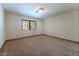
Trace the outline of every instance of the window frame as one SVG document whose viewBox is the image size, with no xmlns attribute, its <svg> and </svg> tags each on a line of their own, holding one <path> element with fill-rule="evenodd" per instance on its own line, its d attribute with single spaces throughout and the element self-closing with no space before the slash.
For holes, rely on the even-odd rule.
<svg viewBox="0 0 79 59">
<path fill-rule="evenodd" d="M 21 21 L 22 26 L 21 26 L 23 31 L 28 31 L 28 30 L 24 30 L 23 27 L 23 21 L 28 21 L 29 23 L 29 30 L 32 30 L 31 27 L 31 22 L 35 22 L 35 29 L 34 30 L 36 30 L 36 21 L 31 20 L 27 20 L 23 19 Z"/>
<path fill-rule="evenodd" d="M 28 21 L 30 25 L 30 23 L 29 20 L 22 19 L 21 22 L 22 26 L 21 26 L 23 31 L 27 31 L 28 30 L 24 30 L 23 27 L 23 21 Z M 29 29 L 30 31 L 30 27 L 29 25 Z"/>
<path fill-rule="evenodd" d="M 33 30 L 36 30 L 36 21 L 29 20 L 30 22 L 29 26 L 30 24 L 30 30 L 32 30 L 31 27 L 31 22 L 35 22 L 35 29 Z"/>
</svg>

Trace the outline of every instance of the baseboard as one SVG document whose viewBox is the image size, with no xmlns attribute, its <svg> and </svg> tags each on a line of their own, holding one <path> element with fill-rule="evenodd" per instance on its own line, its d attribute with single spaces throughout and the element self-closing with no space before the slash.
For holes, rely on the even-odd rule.
<svg viewBox="0 0 79 59">
<path fill-rule="evenodd" d="M 62 39 L 63 41 L 63 39 L 67 41 L 70 41 L 75 43 L 79 43 L 79 42 L 67 39 L 58 37 L 45 34 L 42 35 L 44 35 L 52 37 L 59 39 Z"/>
<path fill-rule="evenodd" d="M 31 37 L 35 36 L 44 35 L 52 37 L 59 39 L 62 39 L 63 41 L 63 39 L 67 41 L 76 42 L 74 43 L 79 43 L 79 42 L 67 39 L 58 37 L 45 34 L 36 34 L 38 35 L 34 35 L 23 37 L 16 38 L 7 40 L 7 41 L 14 40 L 18 39 Z"/>
<path fill-rule="evenodd" d="M 3 45 L 0 49 L 1 50 L 6 43 L 7 41 L 14 40 L 18 39 L 31 37 L 35 36 L 44 35 L 56 38 L 60 39 L 64 40 L 63 39 L 67 41 L 74 42 L 75 43 L 79 43 L 79 42 L 74 41 L 70 40 L 63 38 L 58 37 L 45 34 L 37 34 L 39 35 L 34 35 L 25 37 L 21 37 L 8 40 L 5 41 Z"/>
<path fill-rule="evenodd" d="M 7 41 L 16 40 L 17 39 L 26 38 L 35 36 L 44 35 L 42 34 L 37 34 L 39 35 L 34 35 L 25 37 L 21 37 L 12 39 L 6 40 L 5 41 L 1 48 L 0 49 L 1 51 L 4 45 L 5 45 Z"/>
<path fill-rule="evenodd" d="M 0 49 L 1 50 L 5 44 L 6 40 L 5 40 L 1 48 Z"/>
<path fill-rule="evenodd" d="M 22 37 L 11 39 L 5 40 L 7 41 L 19 39 L 24 38 L 33 37 L 34 36 L 45 35 L 43 34 L 36 34 L 38 35 L 34 35 L 23 37 Z"/>
</svg>

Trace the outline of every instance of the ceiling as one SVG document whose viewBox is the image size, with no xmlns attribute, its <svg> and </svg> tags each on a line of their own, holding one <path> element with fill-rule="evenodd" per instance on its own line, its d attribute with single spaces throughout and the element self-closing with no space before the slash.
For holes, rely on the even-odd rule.
<svg viewBox="0 0 79 59">
<path fill-rule="evenodd" d="M 23 15 L 32 17 L 37 18 L 43 19 L 44 18 L 48 17 L 52 15 L 53 16 L 63 13 L 71 11 L 76 10 L 78 6 L 77 3 L 3 3 L 2 5 L 6 11 L 8 11 L 18 13 Z M 35 11 L 38 7 L 42 7 L 46 9 L 46 12 L 43 14 L 36 13 Z"/>
</svg>

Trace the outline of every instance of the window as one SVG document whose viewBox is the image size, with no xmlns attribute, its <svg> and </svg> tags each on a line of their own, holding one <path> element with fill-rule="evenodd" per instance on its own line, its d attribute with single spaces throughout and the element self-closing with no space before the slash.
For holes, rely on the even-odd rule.
<svg viewBox="0 0 79 59">
<path fill-rule="evenodd" d="M 30 28 L 31 30 L 35 30 L 36 28 L 36 21 L 30 21 Z"/>
<path fill-rule="evenodd" d="M 25 30 L 29 30 L 29 21 L 27 20 L 22 20 L 22 29 Z"/>
<path fill-rule="evenodd" d="M 35 30 L 36 28 L 36 21 L 26 20 L 22 20 L 22 29 L 25 30 Z"/>
</svg>

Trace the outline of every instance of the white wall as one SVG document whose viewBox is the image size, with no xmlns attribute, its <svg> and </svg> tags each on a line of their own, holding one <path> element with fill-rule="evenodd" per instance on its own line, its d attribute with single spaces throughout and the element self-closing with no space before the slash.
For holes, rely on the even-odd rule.
<svg viewBox="0 0 79 59">
<path fill-rule="evenodd" d="M 4 18 L 4 11 L 2 6 L 1 5 L 0 3 L 0 48 L 1 48 L 5 41 L 5 24 L 4 21 L 5 23 Z"/>
<path fill-rule="evenodd" d="M 52 16 L 46 19 L 42 20 L 37 20 L 37 19 L 24 16 L 14 13 L 8 12 L 5 13 L 6 25 L 6 38 L 8 39 L 12 39 L 22 37 L 33 36 L 31 35 L 45 34 L 52 36 L 53 36 L 66 39 L 74 41 L 77 41 L 78 43 L 78 11 L 74 11 L 72 12 L 66 13 L 53 17 Z M 37 30 L 33 31 L 34 30 L 28 31 L 23 31 L 21 28 L 21 19 L 33 20 L 37 21 Z"/>
<path fill-rule="evenodd" d="M 66 39 L 74 41 L 77 41 L 78 43 L 78 11 L 74 11 L 69 13 L 64 13 L 64 14 L 53 17 L 50 17 L 44 20 L 44 34 L 45 34 L 57 37 Z"/>
<path fill-rule="evenodd" d="M 5 13 L 6 27 L 6 36 L 7 40 L 10 39 L 18 38 L 21 37 L 25 37 L 35 35 L 42 34 L 42 21 L 41 20 L 37 20 L 37 19 L 24 16 L 14 13 L 8 12 Z M 23 19 L 30 20 L 34 20 L 38 22 L 36 22 L 37 24 L 37 28 L 34 32 L 34 30 L 23 31 L 21 27 L 22 23 L 21 25 L 21 20 Z"/>
</svg>

